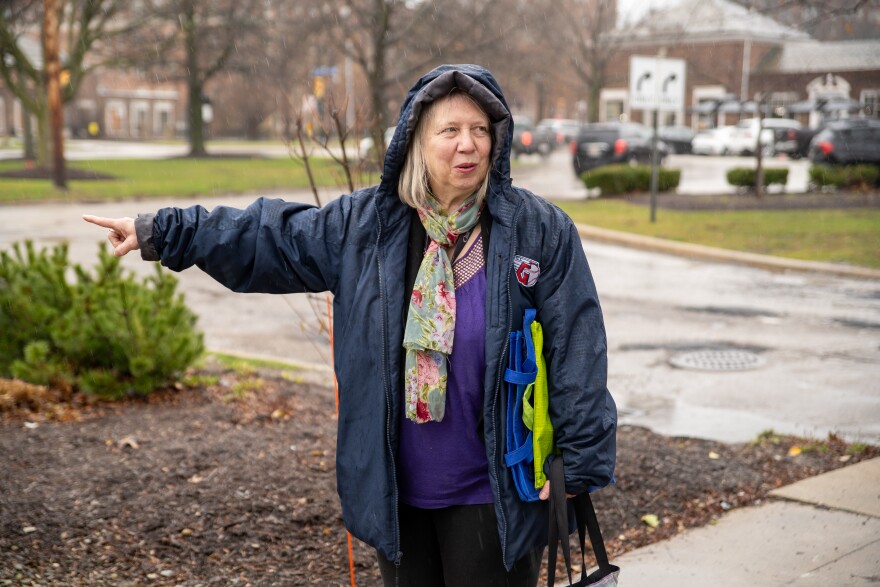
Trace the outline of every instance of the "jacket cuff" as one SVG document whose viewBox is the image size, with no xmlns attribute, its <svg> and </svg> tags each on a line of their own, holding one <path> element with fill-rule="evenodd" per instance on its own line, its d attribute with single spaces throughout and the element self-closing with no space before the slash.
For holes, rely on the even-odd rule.
<svg viewBox="0 0 880 587">
<path fill-rule="evenodd" d="M 153 229 L 155 213 L 147 213 L 145 214 L 139 214 L 135 221 L 135 230 L 139 246 L 142 259 L 146 261 L 158 261 L 160 257 L 155 245 L 153 238 Z"/>
</svg>

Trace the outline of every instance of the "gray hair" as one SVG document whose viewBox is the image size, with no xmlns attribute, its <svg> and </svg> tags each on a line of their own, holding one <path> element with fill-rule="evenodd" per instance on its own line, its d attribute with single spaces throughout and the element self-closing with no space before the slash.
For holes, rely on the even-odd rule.
<svg viewBox="0 0 880 587">
<path fill-rule="evenodd" d="M 483 107 L 471 96 L 458 88 L 453 88 L 447 95 L 429 103 L 424 108 L 407 147 L 407 153 L 398 183 L 398 194 L 401 201 L 411 207 L 418 209 L 424 209 L 428 207 L 428 198 L 431 193 L 424 147 L 428 129 L 435 115 L 435 106 L 440 102 L 447 99 L 458 98 L 466 99 L 482 112 L 489 119 L 488 115 Z M 487 170 L 486 176 L 477 191 L 476 198 L 477 207 L 482 205 L 488 190 L 490 172 Z M 494 144 L 494 133 L 492 139 Z"/>
</svg>

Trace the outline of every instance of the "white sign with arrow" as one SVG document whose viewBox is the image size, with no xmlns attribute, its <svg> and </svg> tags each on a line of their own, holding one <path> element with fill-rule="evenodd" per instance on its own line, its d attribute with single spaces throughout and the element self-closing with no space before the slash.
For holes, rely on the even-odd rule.
<svg viewBox="0 0 880 587">
<path fill-rule="evenodd" d="M 685 61 L 680 59 L 668 59 L 655 57 L 631 56 L 630 61 L 629 94 L 631 109 L 666 111 L 683 111 L 685 100 Z"/>
</svg>

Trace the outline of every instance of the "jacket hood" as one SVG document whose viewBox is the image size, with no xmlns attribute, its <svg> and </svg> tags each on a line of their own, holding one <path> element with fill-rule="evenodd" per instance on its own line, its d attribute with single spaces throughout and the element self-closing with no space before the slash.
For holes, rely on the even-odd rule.
<svg viewBox="0 0 880 587">
<path fill-rule="evenodd" d="M 426 105 L 445 96 L 456 87 L 471 96 L 488 114 L 494 137 L 490 168 L 491 182 L 509 184 L 510 168 L 510 151 L 513 131 L 512 116 L 500 87 L 492 74 L 486 69 L 477 65 L 459 64 L 439 66 L 419 79 L 409 91 L 401 107 L 395 132 L 386 153 L 381 184 L 387 193 L 397 195 L 397 185 L 407 152 L 407 146 L 412 139 L 417 122 Z"/>
</svg>

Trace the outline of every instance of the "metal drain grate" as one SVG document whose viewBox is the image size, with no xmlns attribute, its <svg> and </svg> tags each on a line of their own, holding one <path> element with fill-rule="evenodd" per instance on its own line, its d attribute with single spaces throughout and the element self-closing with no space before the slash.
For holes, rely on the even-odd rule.
<svg viewBox="0 0 880 587">
<path fill-rule="evenodd" d="M 715 371 L 735 371 L 755 369 L 762 367 L 766 362 L 764 358 L 757 354 L 748 351 L 732 349 L 728 350 L 704 350 L 688 352 L 675 355 L 669 359 L 670 364 L 676 367 L 684 369 Z"/>
</svg>

